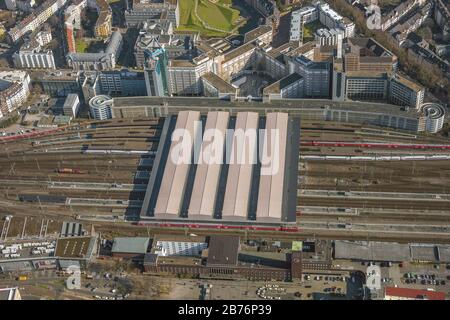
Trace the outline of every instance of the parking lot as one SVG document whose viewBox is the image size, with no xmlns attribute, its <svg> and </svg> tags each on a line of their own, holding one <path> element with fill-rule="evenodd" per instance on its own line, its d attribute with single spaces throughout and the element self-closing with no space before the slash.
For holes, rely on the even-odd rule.
<svg viewBox="0 0 450 320">
<path fill-rule="evenodd" d="M 34 241 L 22 242 L 18 243 L 0 244 L 0 260 L 5 260 L 21 258 L 30 258 L 46 257 L 53 256 L 55 250 L 56 240 L 52 240 L 40 241 L 36 240 Z"/>
<path fill-rule="evenodd" d="M 375 263 L 375 265 L 379 266 L 381 271 L 381 289 L 377 294 L 380 298 L 383 294 L 385 287 L 401 287 L 415 289 L 429 289 L 444 292 L 450 295 L 450 265 L 446 264 L 416 263 L 402 262 L 404 263 Z M 366 272 L 369 262 L 356 262 L 340 260 L 334 260 L 334 267 L 338 266 L 346 269 L 359 270 L 364 273 Z"/>
</svg>

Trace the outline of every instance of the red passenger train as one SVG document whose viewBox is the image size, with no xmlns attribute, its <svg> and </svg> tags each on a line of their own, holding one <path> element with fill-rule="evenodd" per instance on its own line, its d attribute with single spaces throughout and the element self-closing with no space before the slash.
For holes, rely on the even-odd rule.
<svg viewBox="0 0 450 320">
<path fill-rule="evenodd" d="M 139 221 L 132 224 L 140 226 L 149 226 L 165 228 L 183 228 L 206 229 L 210 229 L 233 230 L 243 230 L 266 231 L 273 231 L 292 232 L 296 232 L 300 231 L 299 226 L 279 225 L 266 225 L 268 226 L 260 225 L 233 225 L 221 223 L 188 223 L 166 222 L 163 221 L 159 222 L 143 221 Z"/>
</svg>

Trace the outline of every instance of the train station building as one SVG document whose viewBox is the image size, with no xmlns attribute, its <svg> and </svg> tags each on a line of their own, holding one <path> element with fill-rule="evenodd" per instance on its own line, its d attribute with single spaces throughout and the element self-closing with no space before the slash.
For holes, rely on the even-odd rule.
<svg viewBox="0 0 450 320">
<path fill-rule="evenodd" d="M 299 119 L 282 112 L 270 112 L 263 114 L 252 112 L 209 111 L 205 115 L 198 111 L 181 111 L 176 115 L 168 115 L 165 120 L 140 215 L 141 220 L 155 220 L 188 222 L 226 222 L 241 224 L 265 224 L 296 223 L 296 211 L 300 126 Z"/>
</svg>

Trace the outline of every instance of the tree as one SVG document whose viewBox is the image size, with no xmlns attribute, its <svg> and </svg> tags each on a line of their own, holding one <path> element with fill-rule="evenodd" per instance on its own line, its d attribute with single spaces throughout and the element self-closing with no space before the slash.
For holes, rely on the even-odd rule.
<svg viewBox="0 0 450 320">
<path fill-rule="evenodd" d="M 7 59 L 5 58 L 0 58 L 0 67 L 3 68 L 9 68 L 10 66 L 10 65 Z"/>
<path fill-rule="evenodd" d="M 49 49 L 54 50 L 58 49 L 60 46 L 59 41 L 56 39 L 52 39 L 50 43 L 47 46 Z"/>
<path fill-rule="evenodd" d="M 42 94 L 43 91 L 41 85 L 36 83 L 34 84 L 33 84 L 31 92 L 34 94 L 38 95 Z"/>
<path fill-rule="evenodd" d="M 56 14 L 53 14 L 48 20 L 48 22 L 52 28 L 53 29 L 59 29 L 61 25 L 61 22 L 59 18 Z"/>
<path fill-rule="evenodd" d="M 80 28 L 82 29 L 77 30 L 76 33 L 75 37 L 78 39 L 84 38 L 85 37 L 85 33 L 84 29 Z"/>
</svg>

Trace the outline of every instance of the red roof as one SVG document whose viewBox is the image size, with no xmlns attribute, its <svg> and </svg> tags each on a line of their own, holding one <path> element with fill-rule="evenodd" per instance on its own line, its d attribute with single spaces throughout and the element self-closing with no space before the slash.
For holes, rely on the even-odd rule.
<svg viewBox="0 0 450 320">
<path fill-rule="evenodd" d="M 385 290 L 385 295 L 388 296 L 394 296 L 415 299 L 440 300 L 445 300 L 445 293 L 443 292 L 439 292 L 426 290 L 412 289 L 406 288 L 390 287 L 386 287 Z"/>
</svg>

